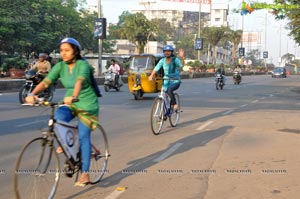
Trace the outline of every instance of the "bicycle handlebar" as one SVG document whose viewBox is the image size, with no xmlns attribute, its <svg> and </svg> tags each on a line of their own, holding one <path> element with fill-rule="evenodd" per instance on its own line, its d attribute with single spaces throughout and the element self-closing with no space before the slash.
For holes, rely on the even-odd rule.
<svg viewBox="0 0 300 199">
<path fill-rule="evenodd" d="M 37 98 L 33 104 L 27 103 L 22 104 L 22 106 L 39 106 L 43 105 L 45 106 L 49 106 L 54 107 L 52 106 L 57 106 L 65 104 L 64 102 L 51 102 L 47 101 L 43 98 Z M 79 100 L 77 99 L 73 99 L 72 102 L 78 102 Z"/>
</svg>

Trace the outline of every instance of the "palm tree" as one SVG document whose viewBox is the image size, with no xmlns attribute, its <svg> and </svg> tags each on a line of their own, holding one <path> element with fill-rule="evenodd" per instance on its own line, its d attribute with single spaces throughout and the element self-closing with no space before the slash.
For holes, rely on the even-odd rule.
<svg viewBox="0 0 300 199">
<path fill-rule="evenodd" d="M 284 54 L 281 58 L 283 60 L 285 60 L 285 63 L 289 63 L 294 60 L 295 56 L 295 55 L 288 53 Z"/>
<path fill-rule="evenodd" d="M 237 31 L 232 30 L 230 31 L 229 32 L 229 41 L 233 44 L 232 47 L 231 51 L 232 53 L 232 64 L 237 63 L 236 61 L 237 57 L 238 46 L 240 43 L 242 39 L 243 31 L 244 30 L 235 30 Z"/>
<path fill-rule="evenodd" d="M 203 35 L 204 37 L 212 47 L 213 51 L 213 62 L 211 63 L 215 64 L 216 63 L 217 47 L 217 46 L 221 41 L 226 39 L 227 38 L 228 30 L 230 28 L 223 26 L 219 27 L 208 27 L 203 30 Z"/>
</svg>

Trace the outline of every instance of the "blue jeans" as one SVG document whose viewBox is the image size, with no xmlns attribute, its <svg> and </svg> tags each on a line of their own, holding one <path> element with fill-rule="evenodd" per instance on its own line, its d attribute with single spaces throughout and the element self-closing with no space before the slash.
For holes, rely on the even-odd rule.
<svg viewBox="0 0 300 199">
<path fill-rule="evenodd" d="M 171 100 L 170 103 L 170 105 L 172 105 L 176 104 L 176 101 L 173 91 L 179 88 L 180 84 L 181 83 L 172 83 L 174 84 L 170 84 L 167 89 L 167 93 Z"/>
<path fill-rule="evenodd" d="M 88 172 L 89 170 L 90 164 L 91 144 L 91 129 L 89 128 L 85 125 L 79 120 L 78 123 L 78 133 L 79 141 L 81 156 L 81 162 L 82 166 L 81 168 L 82 172 Z M 68 107 L 66 106 L 62 106 L 57 109 L 57 110 L 54 117 L 56 120 L 60 120 L 65 122 L 69 122 L 76 116 L 72 114 L 72 110 Z"/>
</svg>

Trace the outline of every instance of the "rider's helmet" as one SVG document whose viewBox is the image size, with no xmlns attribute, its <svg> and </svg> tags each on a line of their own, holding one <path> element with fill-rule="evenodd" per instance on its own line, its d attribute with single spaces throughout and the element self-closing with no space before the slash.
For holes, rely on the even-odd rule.
<svg viewBox="0 0 300 199">
<path fill-rule="evenodd" d="M 174 50 L 173 46 L 171 45 L 165 45 L 163 48 L 163 53 L 165 51 L 169 51 L 173 52 Z"/>
<path fill-rule="evenodd" d="M 80 52 L 81 50 L 81 46 L 79 42 L 73 38 L 64 38 L 60 43 L 60 45 L 64 43 L 68 43 L 77 47 Z"/>
</svg>

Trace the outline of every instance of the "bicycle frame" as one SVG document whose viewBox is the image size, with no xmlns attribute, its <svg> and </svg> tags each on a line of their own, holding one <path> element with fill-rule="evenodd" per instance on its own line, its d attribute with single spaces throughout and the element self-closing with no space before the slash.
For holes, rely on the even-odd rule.
<svg viewBox="0 0 300 199">
<path fill-rule="evenodd" d="M 57 122 L 54 118 L 54 114 L 56 109 L 56 105 L 51 105 L 53 104 L 50 105 L 51 109 L 50 117 L 48 121 L 48 130 L 46 135 L 44 135 L 46 139 L 47 138 L 51 137 L 55 139 L 51 139 L 51 147 L 54 147 L 53 143 L 54 141 L 55 140 L 61 148 L 65 149 L 65 147 L 63 146 L 62 139 L 59 138 L 57 134 L 60 133 L 55 131 L 58 131 L 58 127 L 54 124 L 59 124 L 64 126 L 68 128 L 73 128 L 71 129 L 77 130 L 77 126 L 73 126 L 69 124 L 65 123 L 61 121 Z M 76 166 L 80 165 L 81 157 L 80 159 L 79 147 L 77 152 L 76 150 L 77 155 L 78 153 L 78 158 L 76 159 L 74 159 L 74 157 L 69 150 L 63 150 L 63 153 L 65 157 L 67 160 L 67 162 L 71 169 L 74 170 L 74 173 L 78 172 L 81 169 L 79 168 L 78 167 L 76 171 Z"/>
<path fill-rule="evenodd" d="M 165 110 L 164 116 L 166 116 L 166 118 L 170 116 L 171 114 L 171 108 L 170 101 L 168 101 L 169 96 L 167 96 L 167 94 L 162 88 L 161 91 L 158 96 L 158 98 L 161 98 L 163 103 L 162 104 L 163 108 L 159 109 L 162 110 L 160 111 Z M 162 115 L 162 113 L 159 114 Z M 168 106 L 169 104 L 169 108 Z"/>
</svg>

